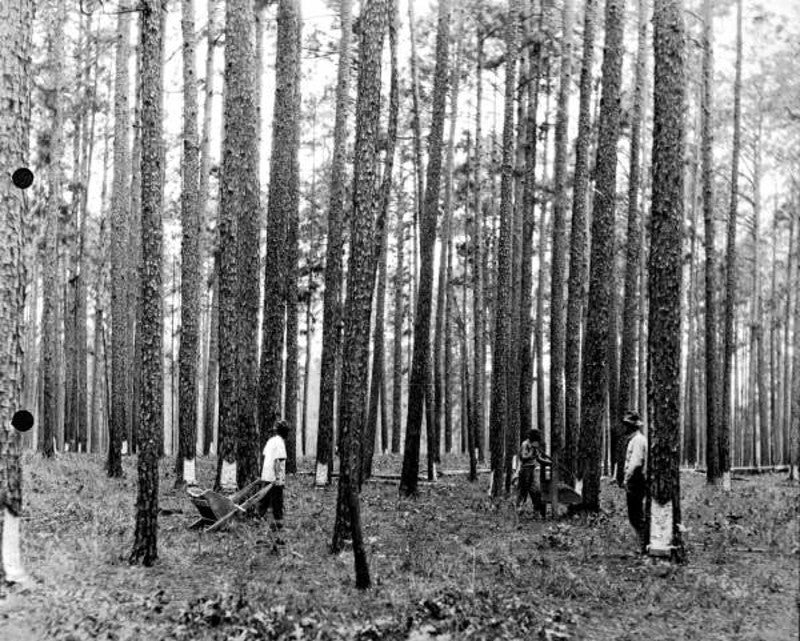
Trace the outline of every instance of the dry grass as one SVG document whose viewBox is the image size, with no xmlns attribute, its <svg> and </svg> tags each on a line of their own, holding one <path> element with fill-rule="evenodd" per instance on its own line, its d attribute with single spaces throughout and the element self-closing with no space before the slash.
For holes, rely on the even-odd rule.
<svg viewBox="0 0 800 641">
<path fill-rule="evenodd" d="M 173 492 L 168 460 L 162 464 L 162 507 L 183 511 L 160 517 L 159 562 L 154 568 L 129 567 L 125 561 L 132 542 L 135 490 L 134 459 L 126 459 L 126 479 L 106 479 L 100 457 L 69 454 L 49 463 L 29 454 L 25 461 L 26 519 L 23 530 L 26 565 L 41 582 L 27 594 L 12 590 L 0 599 L 0 639 L 417 639 L 665 639 L 797 639 L 798 626 L 798 490 L 776 475 L 737 481 L 731 494 L 704 486 L 702 476 L 684 475 L 683 495 L 684 524 L 688 527 L 689 563 L 679 567 L 657 564 L 634 555 L 634 535 L 625 519 L 622 490 L 604 484 L 603 515 L 542 522 L 529 511 L 518 518 L 510 501 L 495 506 L 486 500 L 484 488 L 458 477 L 422 487 L 418 500 L 400 500 L 395 484 L 368 483 L 363 490 L 363 514 L 374 588 L 362 594 L 353 587 L 351 554 L 330 555 L 327 550 L 334 514 L 335 489 L 314 490 L 310 475 L 291 478 L 287 491 L 287 545 L 276 555 L 265 523 L 241 519 L 225 532 L 207 535 L 185 528 L 195 515 L 185 496 Z M 379 470 L 399 470 L 397 457 L 382 457 L 376 462 Z M 212 473 L 211 461 L 200 461 L 199 478 L 209 485 Z M 466 465 L 454 458 L 445 468 Z"/>
</svg>

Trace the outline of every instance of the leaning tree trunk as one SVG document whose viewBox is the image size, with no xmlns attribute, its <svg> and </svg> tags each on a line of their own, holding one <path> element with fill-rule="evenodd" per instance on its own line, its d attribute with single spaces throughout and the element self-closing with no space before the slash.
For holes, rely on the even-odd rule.
<svg viewBox="0 0 800 641">
<path fill-rule="evenodd" d="M 342 279 L 343 222 L 345 190 L 345 171 L 350 73 L 351 14 L 352 0 L 340 0 L 340 18 L 341 30 L 336 95 L 336 111 L 334 129 L 333 156 L 331 163 L 330 198 L 327 224 L 328 228 L 323 305 L 323 331 L 320 382 L 320 398 L 316 454 L 316 485 L 327 485 L 330 481 L 333 464 L 334 403 L 337 377 L 336 370 L 337 354 L 341 338 L 341 319 L 340 298 Z"/>
<path fill-rule="evenodd" d="M 353 546 L 356 586 L 361 589 L 369 588 L 371 583 L 367 558 L 361 531 L 358 479 L 359 448 L 362 429 L 368 372 L 370 324 L 374 283 L 376 178 L 378 153 L 377 144 L 380 113 L 374 106 L 380 103 L 381 65 L 384 31 L 388 15 L 387 0 L 370 0 L 364 3 L 360 19 L 361 37 L 356 115 L 356 135 L 353 190 L 353 214 L 351 218 L 347 297 L 345 303 L 340 417 L 341 444 L 339 488 L 332 551 L 339 552 L 344 536 L 344 524 L 348 522 Z"/>
<path fill-rule="evenodd" d="M 650 532 L 650 555 L 669 555 L 682 560 L 684 553 L 681 536 L 679 430 L 680 396 L 682 239 L 684 179 L 685 43 L 681 0 L 656 0 L 654 15 L 654 46 L 655 58 L 654 79 L 653 186 L 650 227 L 651 244 L 648 265 L 649 320 L 648 351 L 650 374 L 648 380 L 649 436 Z"/>
<path fill-rule="evenodd" d="M 183 146 L 181 212 L 182 241 L 181 246 L 181 322 L 179 364 L 179 446 L 175 463 L 176 487 L 184 482 L 196 484 L 195 465 L 198 379 L 197 375 L 200 278 L 199 238 L 201 231 L 199 180 L 199 165 L 198 98 L 196 85 L 194 0 L 183 0 L 181 25 L 183 40 Z"/>
<path fill-rule="evenodd" d="M 578 477 L 583 483 L 583 507 L 591 511 L 599 511 L 601 437 L 608 393 L 609 376 L 608 367 L 611 302 L 611 282 L 614 269 L 614 231 L 617 153 L 616 149 L 620 125 L 620 107 L 619 100 L 621 76 L 624 0 L 608 0 L 605 13 L 606 35 L 603 65 L 603 86 L 601 98 L 599 132 L 596 166 L 596 184 L 591 233 L 590 280 L 586 328 L 585 351 L 582 374 L 581 429 L 579 441 L 579 462 Z"/>
<path fill-rule="evenodd" d="M 430 369 L 430 328 L 433 281 L 433 255 L 436 236 L 436 222 L 439 200 L 448 65 L 450 0 L 440 0 L 436 47 L 436 59 L 434 75 L 433 110 L 429 142 L 429 154 L 424 205 L 421 214 L 420 237 L 420 271 L 414 322 L 414 344 L 409 388 L 406 432 L 400 493 L 407 496 L 416 495 L 417 491 L 421 429 L 425 397 L 428 392 Z M 434 444 L 428 439 L 429 450 Z"/>
<path fill-rule="evenodd" d="M 512 245 L 513 219 L 514 99 L 516 84 L 516 70 L 518 54 L 518 34 L 519 4 L 517 0 L 508 0 L 508 22 L 506 26 L 506 59 L 505 94 L 501 174 L 501 191 L 500 230 L 498 241 L 496 302 L 494 334 L 494 348 L 492 360 L 492 387 L 490 421 L 490 440 L 492 479 L 492 497 L 499 497 L 503 489 L 505 432 L 509 413 L 507 393 L 508 388 L 506 376 L 511 349 L 509 338 L 511 325 Z"/>
<path fill-rule="evenodd" d="M 636 349 L 636 321 L 638 314 L 638 280 L 640 253 L 639 189 L 641 133 L 643 116 L 643 94 L 645 90 L 645 69 L 648 9 L 649 3 L 645 0 L 638 0 L 638 29 L 637 52 L 634 86 L 634 98 L 630 140 L 630 153 L 628 191 L 628 208 L 622 327 L 622 342 L 620 366 L 618 409 L 622 412 L 636 409 L 636 400 L 632 392 L 634 388 Z M 621 486 L 624 474 L 624 440 L 620 438 L 617 450 L 613 453 L 617 469 L 616 480 Z"/>
<path fill-rule="evenodd" d="M 141 5 L 141 13 L 142 87 L 148 87 L 142 102 L 142 268 L 140 277 L 142 309 L 142 321 L 140 325 L 142 367 L 138 454 L 138 489 L 134 545 L 129 559 L 132 564 L 152 565 L 157 558 L 158 472 L 158 446 L 163 429 L 163 382 L 162 377 L 163 339 L 162 270 L 162 236 L 163 163 L 162 148 L 162 55 L 163 49 L 162 26 L 162 6 L 158 0 L 144 0 Z"/>
<path fill-rule="evenodd" d="M 721 423 L 719 433 L 719 470 L 723 477 L 723 487 L 730 489 L 730 438 L 734 416 L 733 405 L 732 372 L 735 350 L 734 323 L 737 281 L 737 259 L 736 242 L 738 199 L 739 160 L 741 141 L 741 96 L 742 52 L 742 0 L 737 0 L 736 68 L 734 86 L 733 141 L 732 147 L 730 201 L 727 228 L 725 305 L 724 312 L 724 353 Z"/>
</svg>

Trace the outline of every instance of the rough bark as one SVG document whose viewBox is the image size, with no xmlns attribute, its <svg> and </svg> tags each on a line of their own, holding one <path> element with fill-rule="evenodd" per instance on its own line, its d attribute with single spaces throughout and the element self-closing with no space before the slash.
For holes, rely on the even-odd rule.
<svg viewBox="0 0 800 641">
<path fill-rule="evenodd" d="M 400 451 L 402 405 L 403 357 L 403 337 L 404 301 L 403 293 L 405 262 L 404 249 L 406 232 L 404 223 L 405 205 L 402 188 L 398 196 L 396 229 L 395 234 L 396 243 L 395 250 L 395 269 L 393 277 L 394 294 L 393 311 L 393 358 L 391 444 L 391 451 L 394 455 Z"/>
<path fill-rule="evenodd" d="M 204 297 L 209 316 L 204 390 L 203 433 L 203 454 L 208 456 L 214 437 L 214 427 L 217 415 L 218 377 L 218 320 L 219 316 L 218 277 L 218 257 L 217 234 L 208 240 L 209 247 L 203 247 L 203 251 L 209 253 L 211 257 L 208 276 L 209 284 Z M 199 204 L 198 204 L 203 222 L 211 223 L 217 228 L 217 210 L 211 208 L 209 186 L 211 170 L 210 142 L 211 134 L 211 120 L 215 81 L 214 56 L 219 36 L 218 11 L 218 0 L 208 0 L 207 7 L 208 22 L 207 31 L 207 47 L 205 64 L 203 117 L 200 153 Z"/>
<path fill-rule="evenodd" d="M 580 381 L 582 318 L 585 303 L 584 282 L 587 269 L 586 252 L 587 217 L 587 191 L 589 183 L 589 147 L 591 136 L 591 117 L 592 75 L 594 56 L 594 39 L 596 4 L 595 0 L 586 0 L 584 7 L 583 46 L 581 71 L 579 85 L 579 108 L 577 137 L 575 144 L 575 160 L 571 226 L 565 349 L 565 420 L 563 465 L 573 476 L 576 472 L 580 426 Z"/>
<path fill-rule="evenodd" d="M 350 77 L 350 45 L 352 33 L 352 0 L 340 0 L 340 35 L 336 96 L 336 111 L 334 129 L 333 156 L 331 163 L 330 196 L 327 224 L 328 229 L 323 304 L 323 328 L 320 383 L 320 400 L 316 452 L 317 482 L 329 483 L 333 464 L 334 403 L 337 377 L 336 372 L 337 354 L 341 340 L 341 315 L 340 300 L 342 280 L 343 222 L 343 208 L 345 193 L 347 123 Z"/>
<path fill-rule="evenodd" d="M 109 477 L 122 476 L 121 457 L 121 441 L 127 437 L 128 388 L 129 364 L 126 358 L 128 320 L 127 311 L 127 285 L 125 277 L 128 262 L 126 250 L 129 232 L 130 186 L 131 165 L 129 143 L 129 79 L 130 35 L 131 13 L 122 11 L 117 18 L 116 65 L 114 85 L 114 112 L 113 175 L 111 205 L 111 356 L 112 383 L 107 470 Z"/>
<path fill-rule="evenodd" d="M 407 496 L 416 495 L 419 464 L 419 453 L 423 408 L 430 377 L 430 333 L 433 280 L 433 254 L 436 236 L 436 222 L 439 203 L 439 192 L 441 173 L 443 137 L 447 83 L 451 0 L 440 0 L 439 7 L 434 77 L 433 108 L 429 141 L 429 154 L 427 170 L 425 198 L 420 221 L 420 270 L 418 290 L 415 302 L 413 357 L 409 385 L 409 395 L 400 493 Z M 429 459 L 432 442 L 428 439 Z"/>
<path fill-rule="evenodd" d="M 195 56 L 195 25 L 193 0 L 182 0 L 182 13 L 181 26 L 183 41 L 183 145 L 181 211 L 182 240 L 181 245 L 181 322 L 179 364 L 179 447 L 175 462 L 176 486 L 184 482 L 184 461 L 195 461 L 196 440 L 199 342 L 200 254 L 199 240 L 201 229 L 199 178 L 200 166 L 198 120 L 198 95 L 196 83 Z"/>
<path fill-rule="evenodd" d="M 475 144 L 474 159 L 474 193 L 473 272 L 473 297 L 474 335 L 473 400 L 472 415 L 473 449 L 477 448 L 483 450 L 482 441 L 485 430 L 485 411 L 484 407 L 486 370 L 485 317 L 484 289 L 485 285 L 484 260 L 484 211 L 482 199 L 482 153 L 483 149 L 482 130 L 482 107 L 483 81 L 482 77 L 485 35 L 479 26 L 476 33 L 477 49 L 476 60 Z"/>
<path fill-rule="evenodd" d="M 340 419 L 342 448 L 341 452 L 339 486 L 332 550 L 337 553 L 341 548 L 347 522 L 353 546 L 356 586 L 363 590 L 371 585 L 368 563 L 361 531 L 358 481 L 359 448 L 363 424 L 369 353 L 370 322 L 374 284 L 375 236 L 375 215 L 378 197 L 376 192 L 378 156 L 377 144 L 380 115 L 381 59 L 388 4 L 386 0 L 370 0 L 364 3 L 360 17 L 361 37 L 359 56 L 358 94 L 356 106 L 356 135 L 353 190 L 353 214 L 351 218 L 347 297 L 345 302 Z"/>
<path fill-rule="evenodd" d="M 144 0 L 141 6 L 141 30 L 140 43 L 142 54 L 141 70 L 142 88 L 142 226 L 142 267 L 140 277 L 142 309 L 142 321 L 140 326 L 142 370 L 141 385 L 141 403 L 138 409 L 140 427 L 137 464 L 138 486 L 134 543 L 129 559 L 130 563 L 151 566 L 157 559 L 158 471 L 158 447 L 163 429 L 162 337 L 163 333 L 162 280 L 162 224 L 163 174 L 162 133 L 163 67 L 162 6 L 158 0 Z"/>
<path fill-rule="evenodd" d="M 639 206 L 641 133 L 643 117 L 643 97 L 646 82 L 645 71 L 647 28 L 649 5 L 648 0 L 638 0 L 638 27 L 637 50 L 634 84 L 634 93 L 630 140 L 626 250 L 622 326 L 622 342 L 620 364 L 618 408 L 623 413 L 629 411 L 638 410 L 636 399 L 633 393 L 634 385 L 636 353 L 636 321 L 638 314 L 638 280 L 640 253 Z M 624 473 L 624 439 L 620 439 L 619 446 L 614 454 L 617 470 L 616 479 L 618 484 L 622 484 Z"/>
<path fill-rule="evenodd" d="M 252 3 L 245 0 L 233 0 L 226 5 L 225 34 L 225 52 L 226 64 L 223 109 L 225 133 L 222 154 L 222 177 L 220 182 L 219 247 L 219 419 L 217 486 L 225 479 L 221 478 L 223 465 L 236 465 L 236 484 L 256 478 L 259 446 L 252 400 L 255 396 L 255 348 L 258 299 L 258 228 L 259 208 L 257 166 L 257 111 L 252 90 L 255 81 Z M 251 294 L 243 309 L 242 300 L 247 293 Z M 240 462 L 246 464 L 246 469 L 239 469 Z"/>
<path fill-rule="evenodd" d="M 574 0 L 565 0 L 562 12 L 562 31 L 560 65 L 555 132 L 554 188 L 550 298 L 551 311 L 550 334 L 550 402 L 551 412 L 550 455 L 553 461 L 551 476 L 553 514 L 557 514 L 557 485 L 565 431 L 564 381 L 565 335 L 564 289 L 567 245 L 566 224 L 566 212 L 568 204 L 567 170 L 569 113 L 568 108 L 572 70 L 572 35 L 574 15 Z"/>
<path fill-rule="evenodd" d="M 0 229 L 0 300 L 0 411 L 0 449 L 4 454 L 2 463 L 4 471 L 0 480 L 0 487 L 10 495 L 8 501 L 18 515 L 22 503 L 21 484 L 12 481 L 21 479 L 18 454 L 11 450 L 18 441 L 15 431 L 7 429 L 16 410 L 20 409 L 22 373 L 22 344 L 25 272 L 23 251 L 25 238 L 24 219 L 26 212 L 25 197 L 8 177 L 18 168 L 24 167 L 29 160 L 31 105 L 31 57 L 34 10 L 33 2 L 29 0 L 11 0 L 0 5 L 0 79 L 0 101 L 4 107 L 0 111 L 0 166 L 7 169 L 0 183 Z M 48 445 L 52 449 L 52 437 Z"/>
<path fill-rule="evenodd" d="M 581 430 L 579 441 L 578 478 L 583 479 L 583 507 L 591 512 L 599 510 L 600 475 L 599 456 L 603 422 L 608 394 L 609 374 L 608 369 L 609 335 L 611 307 L 611 285 L 614 255 L 614 228 L 616 189 L 617 142 L 619 134 L 620 107 L 619 102 L 621 75 L 624 2 L 620 0 L 608 0 L 605 12 L 606 33 L 602 75 L 603 79 L 599 121 L 599 132 L 596 165 L 596 184 L 591 233 L 589 292 L 586 328 L 585 353 L 582 372 Z"/>
<path fill-rule="evenodd" d="M 719 471 L 724 475 L 730 471 L 730 437 L 734 418 L 733 405 L 732 372 L 735 349 L 734 326 L 737 280 L 737 254 L 736 243 L 738 196 L 739 161 L 741 142 L 741 90 L 742 46 L 742 1 L 737 0 L 737 24 L 733 122 L 733 134 L 731 166 L 730 199 L 726 234 L 726 274 L 724 320 L 724 349 L 721 423 L 719 433 Z"/>
<path fill-rule="evenodd" d="M 651 515 L 651 554 L 665 551 L 657 537 L 661 528 L 666 528 L 667 544 L 675 558 L 683 559 L 684 551 L 679 527 L 681 523 L 679 459 L 679 405 L 680 401 L 682 228 L 683 216 L 683 186 L 685 83 L 685 43 L 681 0 L 656 0 L 654 14 L 654 47 L 655 57 L 654 80 L 653 183 L 650 229 L 651 242 L 648 263 L 649 324 L 648 355 L 651 366 L 648 382 L 649 432 L 649 481 L 652 500 Z M 671 517 L 671 523 L 661 521 L 660 517 L 664 511 Z"/>
<path fill-rule="evenodd" d="M 396 0 L 391 0 L 389 4 L 389 33 L 391 66 L 389 108 L 386 145 L 378 204 L 379 210 L 379 221 L 376 225 L 376 253 L 375 260 L 378 266 L 378 274 L 373 341 L 372 372 L 370 380 L 369 406 L 364 439 L 361 444 L 361 481 L 372 474 L 372 459 L 374 454 L 377 422 L 381 424 L 381 446 L 384 452 L 388 449 L 387 439 L 388 433 L 387 426 L 385 366 L 385 303 L 387 280 L 388 227 L 387 223 L 389 203 L 393 181 L 393 171 L 398 124 L 399 104 L 399 87 L 397 53 L 397 38 L 398 20 Z"/>
<path fill-rule="evenodd" d="M 720 394 L 718 370 L 717 338 L 716 283 L 717 274 L 715 242 L 713 164 L 713 129 L 711 120 L 713 109 L 713 51 L 712 47 L 713 29 L 713 18 L 711 0 L 704 0 L 703 5 L 704 26 L 703 30 L 702 95 L 701 148 L 703 205 L 705 236 L 705 359 L 706 381 L 706 452 L 707 482 L 713 484 L 717 482 L 720 476 L 719 459 L 719 436 Z"/>
<path fill-rule="evenodd" d="M 490 419 L 490 440 L 492 479 L 492 497 L 499 497 L 503 489 L 505 432 L 509 413 L 507 393 L 507 371 L 511 348 L 509 337 L 511 327 L 512 247 L 513 219 L 514 103 L 519 32 L 518 23 L 520 6 L 517 0 L 509 0 L 505 39 L 506 50 L 505 57 L 506 62 L 503 122 L 502 162 L 501 167 L 500 223 L 497 256 L 497 288 L 492 365 L 492 385 Z"/>
</svg>

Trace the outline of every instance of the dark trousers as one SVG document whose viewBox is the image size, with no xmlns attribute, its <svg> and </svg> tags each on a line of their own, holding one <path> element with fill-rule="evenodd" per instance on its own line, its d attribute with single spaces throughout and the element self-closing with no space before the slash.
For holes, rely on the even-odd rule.
<svg viewBox="0 0 800 641">
<path fill-rule="evenodd" d="M 519 490 L 517 502 L 518 507 L 523 506 L 529 495 L 536 510 L 538 510 L 543 517 L 545 513 L 545 505 L 542 501 L 539 485 L 536 481 L 536 475 L 540 473 L 536 466 L 523 466 L 520 471 L 519 480 Z"/>
<path fill-rule="evenodd" d="M 645 513 L 646 487 L 646 481 L 640 469 L 638 469 L 632 476 L 627 485 L 627 503 L 628 517 L 631 524 L 636 531 L 638 536 L 642 552 L 646 551 L 646 546 L 649 539 L 648 525 Z"/>
<path fill-rule="evenodd" d="M 266 516 L 267 512 L 271 508 L 274 519 L 273 529 L 281 529 L 283 524 L 284 508 L 284 503 L 283 499 L 284 489 L 283 485 L 274 485 L 273 485 L 263 498 L 261 498 L 258 504 L 258 514 L 262 517 Z"/>
</svg>

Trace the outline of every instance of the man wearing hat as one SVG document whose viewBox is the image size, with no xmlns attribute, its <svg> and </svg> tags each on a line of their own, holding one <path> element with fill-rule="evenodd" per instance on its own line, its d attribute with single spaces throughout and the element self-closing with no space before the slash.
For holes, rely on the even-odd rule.
<svg viewBox="0 0 800 641">
<path fill-rule="evenodd" d="M 628 516 L 631 524 L 636 531 L 639 538 L 641 552 L 646 554 L 648 541 L 648 531 L 645 513 L 647 454 L 647 440 L 642 431 L 643 423 L 637 412 L 628 412 L 623 419 L 623 424 L 628 441 L 625 461 L 623 485 L 626 491 Z"/>
<path fill-rule="evenodd" d="M 20 459 L 20 434 L 27 431 L 33 426 L 34 420 L 30 412 L 23 409 L 14 413 L 11 423 L 13 430 L 0 425 L 0 509 L 2 513 L 2 529 L 0 533 L 2 560 L 0 576 L 8 583 L 27 584 L 30 580 L 22 565 L 20 547 L 20 516 L 22 508 L 22 475 Z"/>
</svg>

